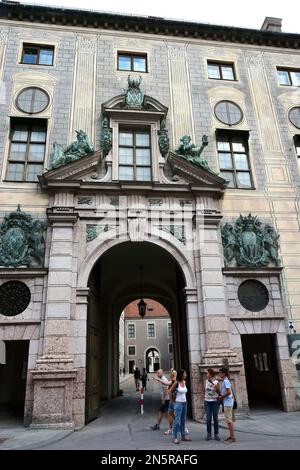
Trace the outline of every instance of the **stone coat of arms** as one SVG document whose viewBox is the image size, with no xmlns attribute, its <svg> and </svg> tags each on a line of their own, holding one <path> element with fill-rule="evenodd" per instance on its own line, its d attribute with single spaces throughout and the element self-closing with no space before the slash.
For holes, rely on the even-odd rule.
<svg viewBox="0 0 300 470">
<path fill-rule="evenodd" d="M 27 266 L 34 264 L 37 266 L 42 266 L 44 253 L 44 242 L 43 233 L 45 229 L 44 223 L 39 220 L 33 222 L 31 215 L 22 211 L 19 204 L 17 210 L 5 216 L 4 220 L 0 227 L 0 266 L 10 267 Z"/>
<path fill-rule="evenodd" d="M 227 223 L 222 227 L 222 241 L 223 245 L 225 262 L 226 266 L 239 266 L 258 267 L 267 266 L 273 263 L 276 267 L 280 265 L 280 261 L 278 257 L 279 243 L 279 236 L 274 228 L 271 224 L 267 224 L 263 225 L 257 216 L 249 215 L 245 217 L 241 215 L 236 221 L 234 225 Z"/>
</svg>

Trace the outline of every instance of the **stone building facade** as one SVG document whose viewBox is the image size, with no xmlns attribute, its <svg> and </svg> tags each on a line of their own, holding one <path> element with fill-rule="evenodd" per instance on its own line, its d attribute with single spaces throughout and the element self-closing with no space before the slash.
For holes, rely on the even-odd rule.
<svg viewBox="0 0 300 470">
<path fill-rule="evenodd" d="M 163 305 L 152 299 L 145 299 L 146 307 L 146 314 L 144 318 L 140 318 L 138 307 L 138 301 L 131 302 L 124 310 L 124 339 L 125 337 L 124 345 L 125 369 L 127 373 L 132 373 L 136 367 L 140 370 L 145 367 L 149 373 L 155 372 L 161 368 L 165 371 L 168 371 L 174 367 L 173 353 L 172 326 L 172 322 L 168 312 Z"/>
<path fill-rule="evenodd" d="M 277 22 L 267 18 L 261 31 L 167 20 L 35 6 L 2 2 L 0 6 L 0 73 L 1 81 L 0 164 L 1 168 L 0 199 L 1 234 L 0 247 L 0 339 L 6 347 L 6 363 L 0 366 L 0 402 L 6 403 L 17 388 L 20 392 L 14 401 L 24 410 L 24 424 L 34 426 L 79 428 L 98 415 L 102 400 L 117 395 L 119 388 L 118 321 L 125 306 L 140 295 L 139 265 L 144 267 L 144 296 L 162 303 L 171 314 L 175 368 L 184 367 L 189 370 L 193 418 L 201 416 L 200 389 L 207 366 L 229 365 L 239 402 L 239 410 L 246 413 L 259 397 L 287 411 L 299 409 L 299 385 L 296 379 L 297 348 L 294 340 L 300 327 L 299 137 L 300 133 L 299 56 L 300 36 L 281 32 Z"/>
</svg>

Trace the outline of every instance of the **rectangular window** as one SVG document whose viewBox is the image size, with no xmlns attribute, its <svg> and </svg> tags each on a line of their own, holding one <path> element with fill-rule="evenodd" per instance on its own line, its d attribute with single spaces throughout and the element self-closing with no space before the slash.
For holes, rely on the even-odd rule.
<svg viewBox="0 0 300 470">
<path fill-rule="evenodd" d="M 46 65 L 51 66 L 53 65 L 54 51 L 54 46 L 42 46 L 38 45 L 24 44 L 23 47 L 21 63 L 23 64 L 40 65 Z"/>
<path fill-rule="evenodd" d="M 296 86 L 300 87 L 300 70 L 294 69 L 277 69 L 277 75 L 279 84 L 285 86 Z"/>
<path fill-rule="evenodd" d="M 248 142 L 246 138 L 236 135 L 222 134 L 217 137 L 217 146 L 220 170 L 220 175 L 228 181 L 229 181 L 228 187 L 230 188 L 253 189 L 253 184 L 249 162 L 248 149 Z"/>
<path fill-rule="evenodd" d="M 42 174 L 44 171 L 44 161 L 47 129 L 45 121 L 30 120 L 26 121 L 22 121 L 16 120 L 11 122 L 10 145 L 6 178 L 7 181 L 16 181 L 37 182 L 37 176 Z"/>
<path fill-rule="evenodd" d="M 135 346 L 128 346 L 128 355 L 135 356 L 136 354 L 136 350 Z"/>
<path fill-rule="evenodd" d="M 208 77 L 211 79 L 225 80 L 229 80 L 233 81 L 236 80 L 235 75 L 234 69 L 234 65 L 232 64 L 221 63 L 213 62 L 208 62 Z"/>
<path fill-rule="evenodd" d="M 168 326 L 167 324 L 168 330 L 168 336 L 169 338 L 172 337 L 172 326 L 171 322 L 168 322 Z"/>
<path fill-rule="evenodd" d="M 300 162 L 300 135 L 296 135 L 294 138 L 296 154 L 298 158 L 299 164 Z"/>
<path fill-rule="evenodd" d="M 135 324 L 128 324 L 127 329 L 127 337 L 128 339 L 132 339 L 135 338 Z"/>
<path fill-rule="evenodd" d="M 148 338 L 152 338 L 155 337 L 155 323 L 148 323 L 147 328 L 147 334 Z"/>
<path fill-rule="evenodd" d="M 151 154 L 150 135 L 149 131 L 143 130 L 132 130 L 120 129 L 119 136 L 119 180 L 151 181 L 152 177 L 151 164 Z"/>
<path fill-rule="evenodd" d="M 171 343 L 169 344 L 168 345 L 168 350 L 169 354 L 173 354 L 173 344 Z"/>
<path fill-rule="evenodd" d="M 147 55 L 145 54 L 120 53 L 118 53 L 118 54 L 118 70 L 123 71 L 143 72 L 147 72 Z"/>
</svg>

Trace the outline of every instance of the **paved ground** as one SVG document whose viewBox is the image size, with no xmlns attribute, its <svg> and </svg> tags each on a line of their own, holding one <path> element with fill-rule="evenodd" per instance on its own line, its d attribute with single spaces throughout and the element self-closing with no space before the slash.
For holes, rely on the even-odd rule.
<svg viewBox="0 0 300 470">
<path fill-rule="evenodd" d="M 171 437 L 163 435 L 163 431 L 168 428 L 165 420 L 161 427 L 161 431 L 152 431 L 149 426 L 154 423 L 159 399 L 157 384 L 149 381 L 149 391 L 145 392 L 145 414 L 140 416 L 139 397 L 133 386 L 133 378 L 123 381 L 121 386 L 124 391 L 124 395 L 108 402 L 103 406 L 102 415 L 80 431 L 74 432 L 65 431 L 33 430 L 29 428 L 24 428 L 20 422 L 12 419 L 0 419 L 0 449 L 44 449 L 51 450 L 69 449 L 86 450 L 90 449 L 101 450 L 118 450 L 137 449 L 150 450 L 199 449 L 203 450 L 234 449 L 300 449 L 300 412 L 294 413 L 285 413 L 271 410 L 253 412 L 249 419 L 239 420 L 235 422 L 237 442 L 233 444 L 213 441 L 205 442 L 206 429 L 204 424 L 188 422 L 188 427 L 193 441 L 188 443 L 182 443 L 178 446 L 173 445 Z M 221 426 L 220 436 L 224 439 L 227 435 L 226 428 Z M 1 438 L 7 438 L 1 444 Z"/>
</svg>

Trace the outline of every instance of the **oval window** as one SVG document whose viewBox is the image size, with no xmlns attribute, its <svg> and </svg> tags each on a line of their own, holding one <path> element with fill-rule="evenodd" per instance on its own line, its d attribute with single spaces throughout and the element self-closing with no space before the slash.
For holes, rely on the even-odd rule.
<svg viewBox="0 0 300 470">
<path fill-rule="evenodd" d="M 7 316 L 14 316 L 19 314 L 23 312 L 28 306 L 30 302 L 31 298 L 31 294 L 30 290 L 26 284 L 22 282 L 18 281 L 7 281 L 0 286 L 0 314 Z"/>
<path fill-rule="evenodd" d="M 221 101 L 215 105 L 215 114 L 218 120 L 223 123 L 229 125 L 235 125 L 241 122 L 243 118 L 243 114 L 241 108 L 236 104 L 230 101 Z"/>
<path fill-rule="evenodd" d="M 238 298 L 241 305 L 246 309 L 253 312 L 258 312 L 265 309 L 269 302 L 269 294 L 267 289 L 264 284 L 256 280 L 246 280 L 239 286 L 238 291 Z"/>
<path fill-rule="evenodd" d="M 48 94 L 44 90 L 34 87 L 30 87 L 32 88 L 27 88 L 21 91 L 18 95 L 16 101 L 17 108 L 21 111 L 30 114 L 34 114 L 39 113 L 45 110 L 49 104 L 50 99 Z"/>
<path fill-rule="evenodd" d="M 289 119 L 292 124 L 297 128 L 300 129 L 300 107 L 295 107 L 291 109 L 289 113 Z"/>
</svg>

